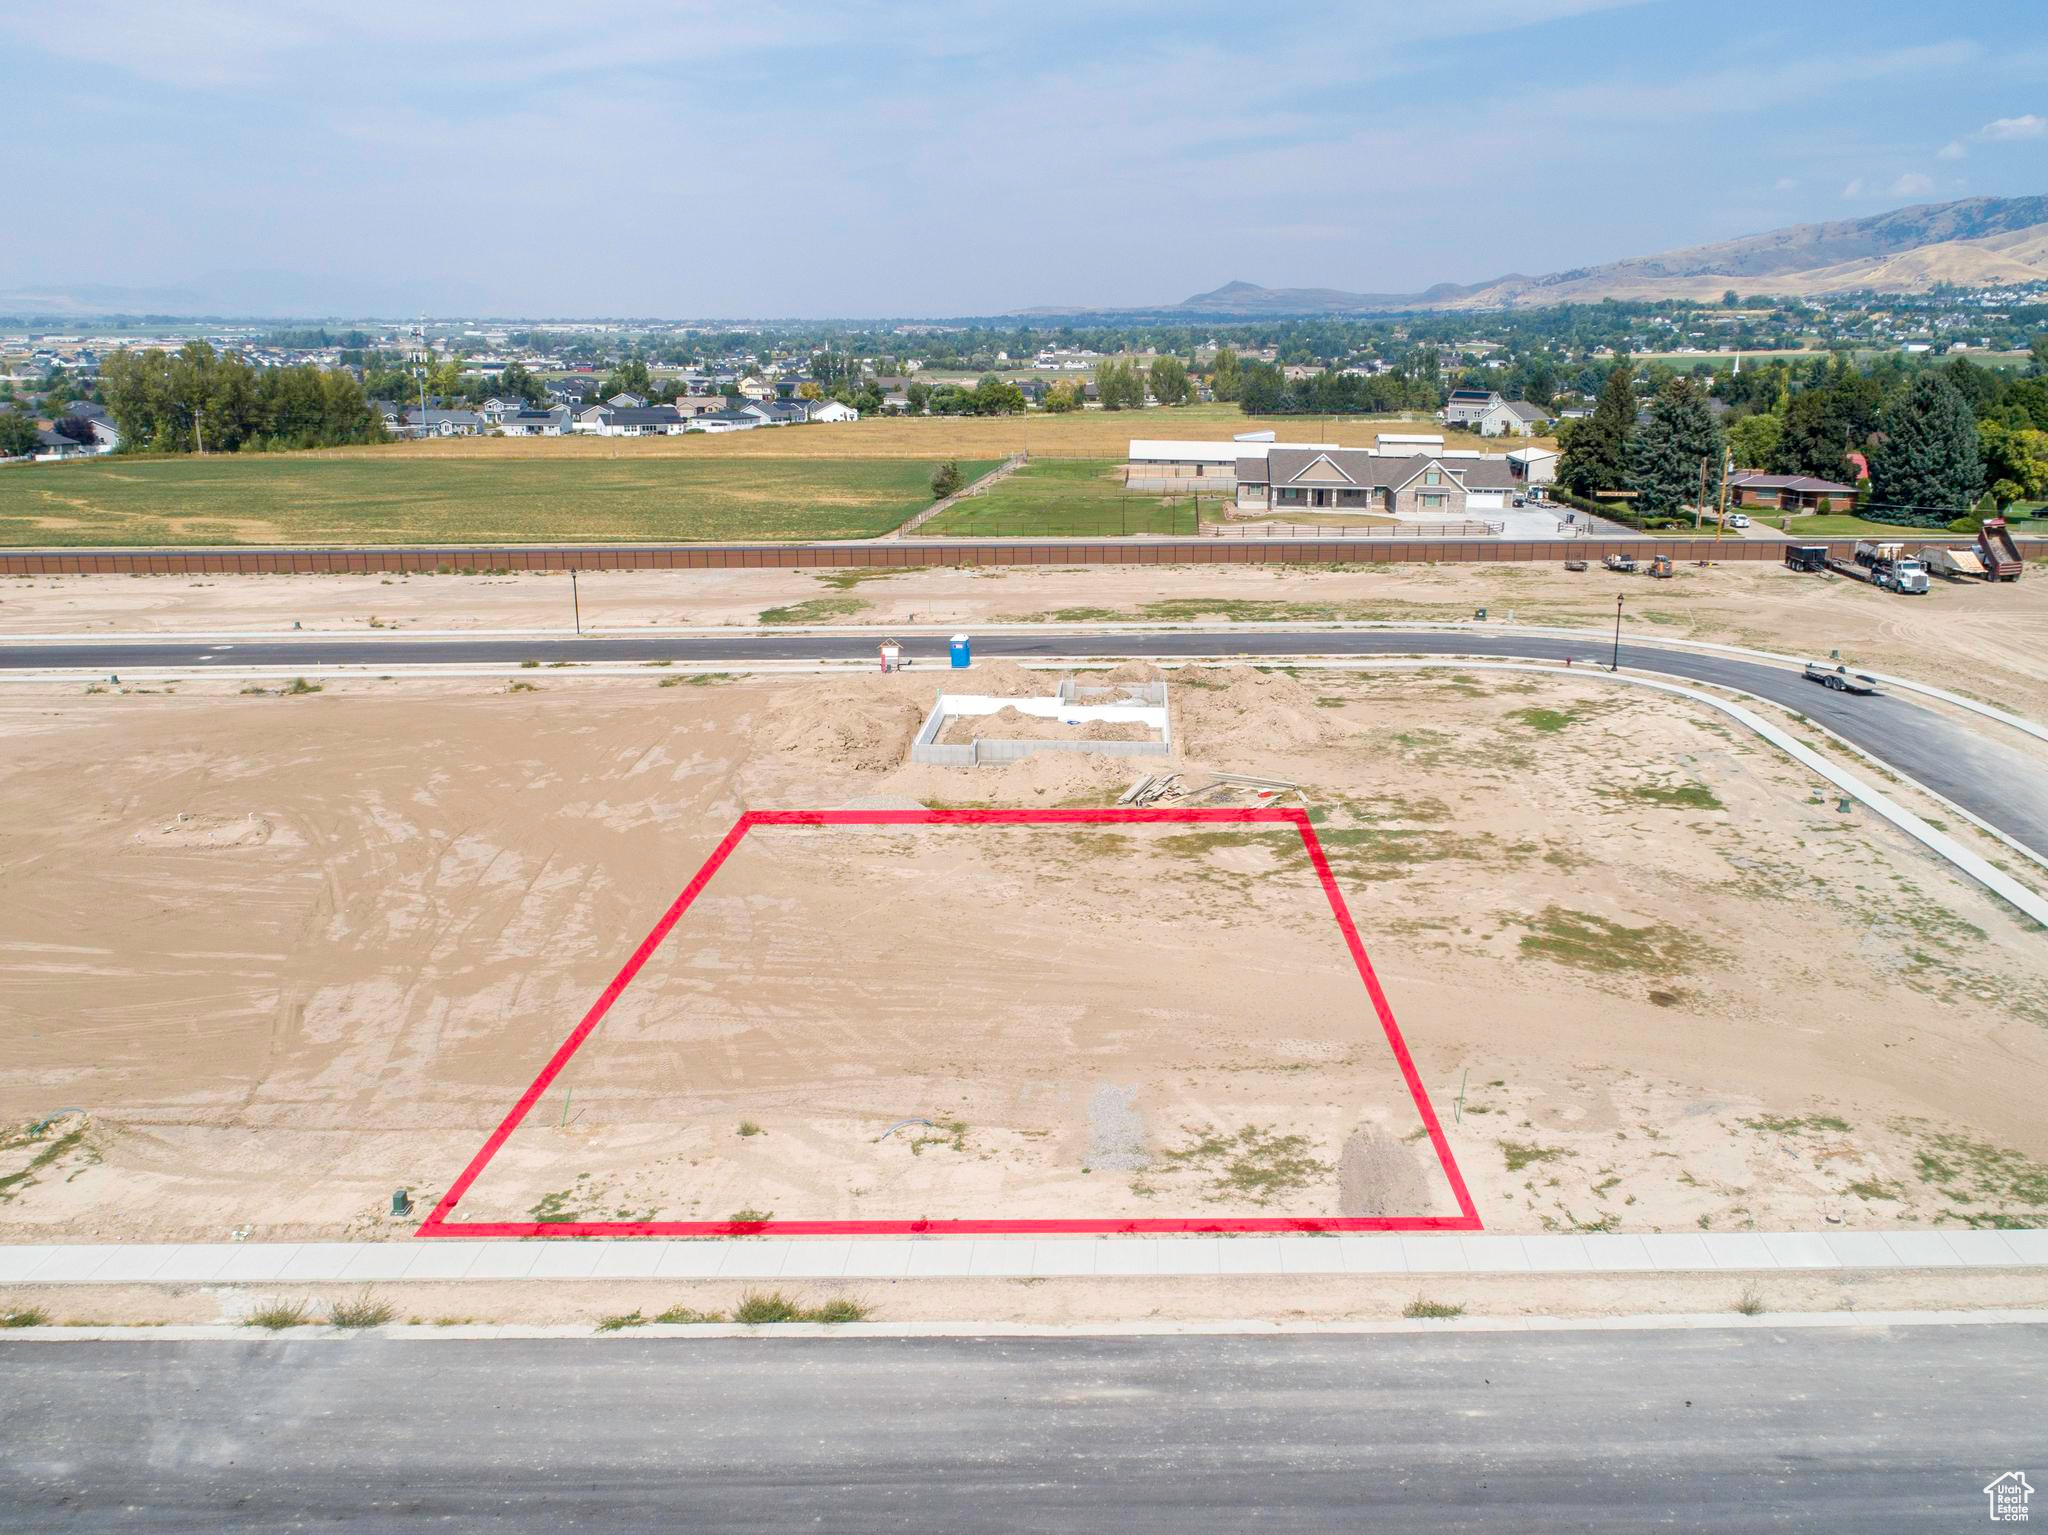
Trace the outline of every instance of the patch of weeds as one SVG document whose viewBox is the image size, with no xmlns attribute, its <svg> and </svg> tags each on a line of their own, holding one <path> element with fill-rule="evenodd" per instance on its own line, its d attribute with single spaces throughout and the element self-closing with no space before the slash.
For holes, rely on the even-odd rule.
<svg viewBox="0 0 2048 1535">
<path fill-rule="evenodd" d="M 1738 1313 L 1747 1316 L 1761 1315 L 1765 1309 L 1764 1301 L 1759 1291 L 1752 1285 L 1743 1290 L 1732 1308 Z"/>
<path fill-rule="evenodd" d="M 1464 1315 L 1465 1307 L 1460 1303 L 1445 1303 L 1418 1296 L 1403 1307 L 1402 1316 L 1408 1319 L 1453 1319 Z"/>
<path fill-rule="evenodd" d="M 547 1224 L 571 1223 L 582 1219 L 582 1212 L 570 1203 L 578 1197 L 577 1191 L 571 1189 L 546 1193 L 529 1209 L 529 1215 L 536 1223 Z"/>
<path fill-rule="evenodd" d="M 747 1291 L 732 1314 L 735 1321 L 747 1325 L 761 1325 L 789 1323 L 803 1320 L 803 1310 L 794 1300 L 779 1291 Z"/>
<path fill-rule="evenodd" d="M 306 1299 L 287 1301 L 281 1298 L 267 1301 L 254 1308 L 245 1319 L 244 1325 L 265 1330 L 280 1331 L 311 1324 L 310 1305 Z"/>
<path fill-rule="evenodd" d="M 1199 1168 L 1210 1175 L 1210 1196 L 1213 1200 L 1247 1195 L 1253 1203 L 1262 1206 L 1307 1188 L 1314 1180 L 1328 1176 L 1331 1166 L 1309 1154 L 1310 1139 L 1300 1134 L 1278 1135 L 1260 1127 L 1247 1125 L 1233 1136 L 1200 1133 L 1193 1146 L 1165 1153 L 1169 1161 Z"/>
<path fill-rule="evenodd" d="M 1885 1201 L 1898 1202 L 1903 1198 L 1899 1186 L 1872 1179 L 1865 1179 L 1849 1184 L 1847 1192 L 1867 1201 Z"/>
<path fill-rule="evenodd" d="M 850 616 L 866 609 L 870 605 L 862 599 L 848 597 L 819 597 L 784 606 L 761 610 L 757 622 L 767 625 L 824 623 L 835 618 Z"/>
<path fill-rule="evenodd" d="M 1688 783 L 1674 786 L 1652 785 L 1638 785 L 1627 791 L 1628 798 L 1660 808 L 1707 810 L 1720 810 L 1726 807 L 1704 784 Z"/>
<path fill-rule="evenodd" d="M 0 1312 L 0 1329 L 13 1329 L 48 1326 L 48 1314 L 42 1307 L 30 1306 Z"/>
<path fill-rule="evenodd" d="M 595 1330 L 600 1333 L 611 1333 L 645 1325 L 647 1320 L 637 1308 L 632 1312 L 603 1317 L 596 1323 Z"/>
<path fill-rule="evenodd" d="M 1520 951 L 1526 955 L 1581 969 L 1607 973 L 1641 971 L 1668 974 L 1682 969 L 1684 959 L 1710 952 L 1694 936 L 1675 926 L 1660 924 L 1630 927 L 1598 916 L 1552 904 L 1536 917 L 1508 919 L 1532 930 L 1520 939 Z"/>
<path fill-rule="evenodd" d="M 872 1309 L 868 1304 L 846 1297 L 835 1297 L 818 1306 L 810 1308 L 804 1313 L 804 1320 L 815 1323 L 834 1325 L 865 1320 L 871 1313 Z"/>
<path fill-rule="evenodd" d="M 723 1323 L 726 1319 L 725 1313 L 700 1310 L 678 1304 L 666 1310 L 652 1319 L 654 1323 L 666 1325 L 697 1325 Z"/>
<path fill-rule="evenodd" d="M 280 690 L 280 696 L 301 696 L 323 692 L 322 685 L 308 682 L 304 677 L 297 677 L 290 684 Z"/>
<path fill-rule="evenodd" d="M 1928 1136 L 1925 1145 L 1916 1155 L 1916 1169 L 1924 1181 L 1941 1187 L 1948 1197 L 1959 1204 L 1967 1200 L 1998 1206 L 2017 1204 L 2036 1209 L 2048 1205 L 2048 1167 L 2020 1153 L 1952 1132 Z M 1960 1212 L 1973 1223 L 1997 1221 L 1996 1214 Z M 2024 1224 L 2038 1224 L 2031 1216 Z"/>
<path fill-rule="evenodd" d="M 513 681 L 507 688 L 508 693 L 530 693 L 538 691 L 537 685 L 522 681 Z"/>
<path fill-rule="evenodd" d="M 1560 710 L 1532 707 L 1511 712 L 1508 717 L 1540 733 L 1558 733 L 1583 718 L 1578 712 L 1571 710 Z"/>
<path fill-rule="evenodd" d="M 774 1212 L 756 1210 L 750 1207 L 744 1207 L 730 1214 L 728 1221 L 732 1226 L 758 1228 L 764 1226 L 774 1218 Z"/>
<path fill-rule="evenodd" d="M 1821 1114 L 1788 1117 L 1767 1114 L 1758 1117 L 1739 1121 L 1744 1127 L 1761 1132 L 1781 1135 L 1825 1132 L 1848 1133 L 1852 1126 L 1837 1116 Z"/>
<path fill-rule="evenodd" d="M 658 685 L 662 687 L 689 686 L 698 687 L 719 685 L 734 680 L 734 674 L 719 672 L 706 672 L 660 679 Z M 665 665 L 670 663 L 659 663 Z"/>
<path fill-rule="evenodd" d="M 251 683 L 242 687 L 239 691 L 240 696 L 268 696 L 269 690 L 257 683 Z M 87 689 L 89 692 L 105 690 L 95 687 Z"/>
<path fill-rule="evenodd" d="M 1513 1172 L 1522 1170 L 1534 1164 L 1553 1161 L 1569 1156 L 1570 1152 L 1563 1148 L 1545 1147 L 1532 1143 L 1505 1141 L 1499 1143 L 1504 1156 L 1507 1170 Z"/>
<path fill-rule="evenodd" d="M 9 1202 L 37 1182 L 36 1174 L 83 1146 L 89 1126 L 84 1121 L 39 1150 L 21 1170 L 0 1177 L 0 1205 Z M 7 1150 L 41 1140 L 41 1135 L 24 1133 L 7 1141 Z"/>
<path fill-rule="evenodd" d="M 935 1135 L 921 1135 L 910 1141 L 910 1149 L 913 1155 L 921 1155 L 922 1149 L 928 1146 L 943 1146 L 959 1152 L 965 1152 L 968 1126 L 965 1122 L 957 1119 L 939 1122 L 935 1128 L 942 1133 Z"/>
<path fill-rule="evenodd" d="M 882 569 L 868 568 L 819 573 L 814 572 L 815 577 L 821 584 L 842 590 L 851 589 L 866 581 L 888 579 L 907 573 L 901 569 Z"/>
<path fill-rule="evenodd" d="M 353 1298 L 335 1302 L 329 1309 L 328 1322 L 335 1327 L 354 1330 L 383 1326 L 392 1321 L 396 1314 L 395 1307 L 366 1288 Z"/>
<path fill-rule="evenodd" d="M 765 1133 L 759 1124 L 751 1120 L 742 1120 L 737 1127 L 737 1134 L 743 1138 L 749 1138 L 761 1135 Z"/>
</svg>

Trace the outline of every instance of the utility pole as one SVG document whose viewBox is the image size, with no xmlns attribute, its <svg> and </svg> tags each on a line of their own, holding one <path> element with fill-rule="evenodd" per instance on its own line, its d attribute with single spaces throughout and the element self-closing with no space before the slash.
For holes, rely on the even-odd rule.
<svg viewBox="0 0 2048 1535">
<path fill-rule="evenodd" d="M 1725 531 L 1727 520 L 1727 508 L 1729 492 L 1729 481 L 1732 474 L 1732 454 L 1724 449 L 1721 483 L 1719 487 L 1716 537 L 1718 542 Z"/>
<path fill-rule="evenodd" d="M 1618 656 L 1624 598 L 1624 594 L 1617 594 L 1617 600 L 1612 662 L 1610 670 L 1618 674 Z"/>
<path fill-rule="evenodd" d="M 572 587 L 572 604 L 576 636 L 580 637 L 580 596 L 577 581 L 577 573 L 573 568 L 570 572 Z"/>
<path fill-rule="evenodd" d="M 1699 474 L 1699 489 L 1696 503 L 1695 524 L 1696 532 L 1703 524 L 1705 489 L 1705 481 L 1707 466 L 1707 458 L 1703 455 L 1700 461 Z"/>
</svg>

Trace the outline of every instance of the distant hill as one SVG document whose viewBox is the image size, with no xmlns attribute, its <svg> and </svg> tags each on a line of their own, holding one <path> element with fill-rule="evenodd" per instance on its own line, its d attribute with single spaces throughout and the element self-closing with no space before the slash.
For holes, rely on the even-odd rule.
<svg viewBox="0 0 2048 1535">
<path fill-rule="evenodd" d="M 1161 312 L 1237 317 L 1530 307 L 1607 298 L 1711 300 L 1732 287 L 1745 295 L 1804 296 L 1867 290 L 1912 293 L 1947 284 L 1973 287 L 2048 280 L 2048 195 L 2019 198 L 1977 198 L 1905 208 L 1865 218 L 1810 224 L 1543 276 L 1512 274 L 1471 285 L 1444 283 L 1414 293 L 1362 293 L 1320 288 L 1270 289 L 1239 280 L 1166 307 Z"/>
</svg>

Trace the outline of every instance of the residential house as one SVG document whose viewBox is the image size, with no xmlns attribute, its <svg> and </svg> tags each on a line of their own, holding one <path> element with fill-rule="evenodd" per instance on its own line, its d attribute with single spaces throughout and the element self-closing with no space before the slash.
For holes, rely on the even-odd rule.
<svg viewBox="0 0 2048 1535">
<path fill-rule="evenodd" d="M 759 417 L 741 410 L 719 410 L 698 415 L 687 420 L 686 431 L 725 432 L 755 429 L 763 424 Z"/>
<path fill-rule="evenodd" d="M 1236 464 L 1236 507 L 1242 511 L 1379 513 L 1414 519 L 1463 519 L 1473 514 L 1504 507 L 1514 482 L 1505 459 L 1475 456 L 1426 455 L 1391 457 L 1360 449 L 1274 446 L 1262 457 L 1241 457 Z"/>
<path fill-rule="evenodd" d="M 1811 476 L 1740 472 L 1729 476 L 1728 484 L 1732 501 L 1736 507 L 1775 510 L 1850 511 L 1855 506 L 1856 492 L 1851 487 Z"/>
<path fill-rule="evenodd" d="M 646 407 L 648 403 L 646 399 L 634 393 L 623 391 L 608 398 L 603 403 L 616 408 L 637 409 Z"/>
<path fill-rule="evenodd" d="M 814 423 L 839 423 L 857 421 L 860 417 L 860 411 L 837 400 L 823 400 L 809 403 L 808 420 Z"/>
<path fill-rule="evenodd" d="M 403 413 L 402 430 L 410 435 L 446 437 L 477 434 L 487 424 L 482 416 L 473 411 L 430 407 L 423 411 L 417 408 L 408 409 Z"/>
<path fill-rule="evenodd" d="M 736 408 L 736 413 L 753 418 L 758 425 L 772 427 L 801 424 L 809 420 L 812 402 L 801 400 L 779 400 L 763 397 Z"/>
<path fill-rule="evenodd" d="M 595 378 L 570 378 L 548 382 L 544 387 L 549 397 L 556 405 L 568 407 L 573 411 L 597 402 L 599 383 Z"/>
<path fill-rule="evenodd" d="M 1503 403 L 1503 397 L 1496 391 L 1484 389 L 1459 388 L 1451 391 L 1445 405 L 1438 413 L 1439 419 L 1448 427 L 1471 427 L 1490 410 Z"/>
<path fill-rule="evenodd" d="M 552 409 L 522 409 L 499 417 L 497 423 L 500 431 L 507 436 L 560 436 L 572 431 L 572 415 L 567 407 L 558 406 Z"/>
<path fill-rule="evenodd" d="M 579 414 L 577 429 L 591 431 L 602 437 L 633 437 L 655 435 L 680 435 L 685 429 L 685 418 L 671 405 L 626 407 L 607 404 Z M 595 423 L 585 427 L 584 422 L 595 413 Z"/>
<path fill-rule="evenodd" d="M 1514 435 L 1526 438 L 1536 435 L 1549 419 L 1548 411 L 1529 402 L 1517 400 L 1498 400 L 1478 417 L 1476 428 L 1480 435 L 1488 437 Z"/>
</svg>

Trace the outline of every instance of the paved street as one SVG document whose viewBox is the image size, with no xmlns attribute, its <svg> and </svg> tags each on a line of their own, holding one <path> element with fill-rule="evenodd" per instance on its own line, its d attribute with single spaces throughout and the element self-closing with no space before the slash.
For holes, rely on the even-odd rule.
<svg viewBox="0 0 2048 1535">
<path fill-rule="evenodd" d="M 242 643 L 189 640 L 81 640 L 75 643 L 0 644 L 0 669 L 71 668 L 112 673 L 148 668 L 372 666 L 389 670 L 422 665 L 682 660 L 710 664 L 874 658 L 872 634 L 625 636 L 621 637 L 250 640 Z M 1917 782 L 1930 787 L 2032 849 L 2048 855 L 2048 777 L 2031 757 L 2000 740 L 1998 725 L 1967 728 L 1895 694 L 1860 698 L 1828 692 L 1787 669 L 1735 657 L 1623 643 L 1619 659 L 1626 670 L 1744 689 L 1805 714 Z M 1278 656 L 1460 655 L 1608 664 L 1613 649 L 1596 634 L 1576 637 L 1431 630 L 1183 631 L 1138 634 L 1050 628 L 1042 633 L 994 633 L 975 637 L 976 654 L 984 658 L 1121 657 L 1134 655 L 1170 659 Z M 944 663 L 946 639 L 917 635 L 904 641 L 905 654 L 921 665 Z"/>
<path fill-rule="evenodd" d="M 1639 1531 L 1643 1529 L 1933 1531 L 1982 1527 L 1985 1483 L 2006 1470 L 2048 1471 L 2048 1326 L 1963 1326 L 1908 1329 L 1047 1340 L 689 1340 L 0 1343 L 0 1529 L 278 1530 L 352 1521 L 363 1529 L 1014 1530 L 1366 1529 Z"/>
</svg>

